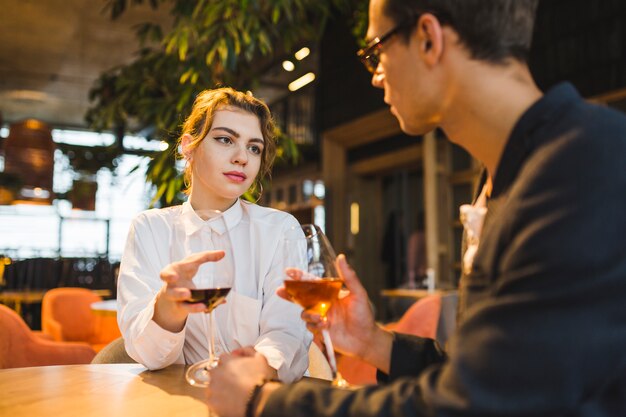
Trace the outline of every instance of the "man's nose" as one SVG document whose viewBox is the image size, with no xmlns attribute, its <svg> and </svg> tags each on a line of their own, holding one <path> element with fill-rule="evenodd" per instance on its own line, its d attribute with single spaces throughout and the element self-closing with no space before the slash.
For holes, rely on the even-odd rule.
<svg viewBox="0 0 626 417">
<path fill-rule="evenodd" d="M 371 82 L 374 87 L 379 88 L 383 88 L 384 74 L 378 67 L 372 76 Z"/>
</svg>

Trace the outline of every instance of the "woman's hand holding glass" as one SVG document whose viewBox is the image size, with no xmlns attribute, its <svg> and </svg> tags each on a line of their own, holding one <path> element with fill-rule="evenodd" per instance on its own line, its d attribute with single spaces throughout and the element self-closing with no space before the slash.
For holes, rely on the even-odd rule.
<svg viewBox="0 0 626 417">
<path fill-rule="evenodd" d="M 154 314 L 154 321 L 160 326 L 165 329 L 172 332 L 179 332 L 183 328 L 188 315 L 192 313 L 204 312 L 206 308 L 205 304 L 201 303 L 195 303 L 191 304 L 187 302 L 191 296 L 190 288 L 196 288 L 192 280 L 201 265 L 207 262 L 215 262 L 220 260 L 224 257 L 225 252 L 221 250 L 198 252 L 179 261 L 171 263 L 161 270 L 160 277 L 165 283 L 157 296 Z"/>
</svg>

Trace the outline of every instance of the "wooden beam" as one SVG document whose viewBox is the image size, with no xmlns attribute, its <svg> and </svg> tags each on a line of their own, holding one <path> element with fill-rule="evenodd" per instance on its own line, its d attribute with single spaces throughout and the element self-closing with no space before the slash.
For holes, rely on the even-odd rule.
<svg viewBox="0 0 626 417">
<path fill-rule="evenodd" d="M 609 104 L 613 102 L 621 100 L 626 99 L 626 88 L 624 88 L 607 93 L 592 97 L 588 98 L 588 101 L 595 103 Z"/>
<path fill-rule="evenodd" d="M 421 144 L 416 144 L 399 150 L 386 153 L 382 155 L 359 161 L 351 165 L 351 171 L 358 175 L 368 175 L 391 169 L 400 167 L 404 165 L 414 164 L 421 159 L 423 151 Z"/>
<path fill-rule="evenodd" d="M 326 233 L 333 244 L 337 252 L 344 252 L 347 248 L 346 234 L 348 230 L 347 226 L 348 218 L 348 203 L 346 197 L 347 186 L 346 182 L 347 174 L 346 148 L 336 142 L 327 139 L 326 135 L 322 134 L 322 154 L 323 168 L 322 175 L 326 190 L 325 198 L 326 214 Z"/>
<path fill-rule="evenodd" d="M 326 232 L 339 253 L 348 249 L 348 243 L 347 238 L 349 217 L 348 212 L 349 203 L 347 199 L 347 178 L 348 174 L 347 159 L 347 151 L 352 148 L 401 133 L 397 119 L 390 113 L 389 109 L 385 108 L 326 131 L 322 133 L 322 156 L 323 178 L 326 188 Z"/>
<path fill-rule="evenodd" d="M 434 269 L 436 283 L 440 278 L 441 267 L 439 264 L 439 212 L 441 208 L 438 204 L 439 198 L 437 155 L 437 141 L 435 131 L 427 133 L 423 138 L 424 188 L 425 220 L 425 232 L 426 248 L 427 268 Z"/>
<path fill-rule="evenodd" d="M 323 135 L 325 140 L 339 143 L 345 148 L 349 149 L 352 148 L 401 133 L 401 129 L 397 120 L 390 112 L 388 108 L 384 108 L 352 121 L 346 123 L 337 127 L 325 131 Z"/>
</svg>

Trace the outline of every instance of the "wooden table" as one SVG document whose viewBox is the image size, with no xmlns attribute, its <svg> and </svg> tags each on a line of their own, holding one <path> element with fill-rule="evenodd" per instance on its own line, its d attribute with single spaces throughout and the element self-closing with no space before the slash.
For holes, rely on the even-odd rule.
<svg viewBox="0 0 626 417">
<path fill-rule="evenodd" d="M 45 293 L 49 290 L 23 290 L 21 291 L 4 291 L 0 292 L 0 303 L 13 308 L 20 316 L 22 312 L 22 304 L 30 304 L 41 303 Z M 111 295 L 111 291 L 106 289 L 94 290 L 91 291 L 102 297 L 107 297 Z"/>
<path fill-rule="evenodd" d="M 0 292 L 0 303 L 4 304 L 12 308 L 21 316 L 22 312 L 22 304 L 26 304 L 41 303 L 46 290 L 29 290 L 27 291 L 6 291 Z"/>
<path fill-rule="evenodd" d="M 91 309 L 94 313 L 98 315 L 112 317 L 116 317 L 117 313 L 117 302 L 116 298 L 111 300 L 107 300 L 96 302 L 91 304 Z"/>
<path fill-rule="evenodd" d="M 48 416 L 61 417 L 87 417 L 158 416 L 179 417 L 208 416 L 208 409 L 204 400 L 206 390 L 188 385 L 184 377 L 184 365 L 174 365 L 159 371 L 149 371 L 140 364 L 102 364 L 98 365 L 72 365 L 8 369 L 0 370 L 0 416 L 23 417 Z"/>
<path fill-rule="evenodd" d="M 381 290 L 381 295 L 384 297 L 397 297 L 419 299 L 431 294 L 436 293 L 436 291 L 431 291 L 424 289 L 409 289 L 397 288 L 395 289 L 385 289 Z"/>
</svg>

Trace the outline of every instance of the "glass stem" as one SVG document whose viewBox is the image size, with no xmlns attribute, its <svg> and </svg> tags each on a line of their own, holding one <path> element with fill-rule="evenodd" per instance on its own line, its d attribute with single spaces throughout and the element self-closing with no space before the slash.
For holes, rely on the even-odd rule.
<svg viewBox="0 0 626 417">
<path fill-rule="evenodd" d="M 330 335 L 327 329 L 323 329 L 322 332 L 324 343 L 326 347 L 326 352 L 332 372 L 333 380 L 337 380 L 337 366 L 336 359 L 332 342 Z"/>
<path fill-rule="evenodd" d="M 217 360 L 214 353 L 215 352 L 214 343 L 214 324 L 213 309 L 208 313 L 208 320 L 204 320 L 205 328 L 207 332 L 208 338 L 208 352 L 209 366 L 206 368 L 210 369 L 214 368 L 217 364 Z M 208 410 L 208 417 L 218 417 L 210 407 Z"/>
<path fill-rule="evenodd" d="M 212 311 L 208 313 L 208 320 L 204 320 L 206 333 L 207 333 L 208 343 L 208 356 L 210 367 L 214 365 L 216 360 L 214 352 L 215 352 L 214 343 L 214 322 L 213 313 Z"/>
</svg>

